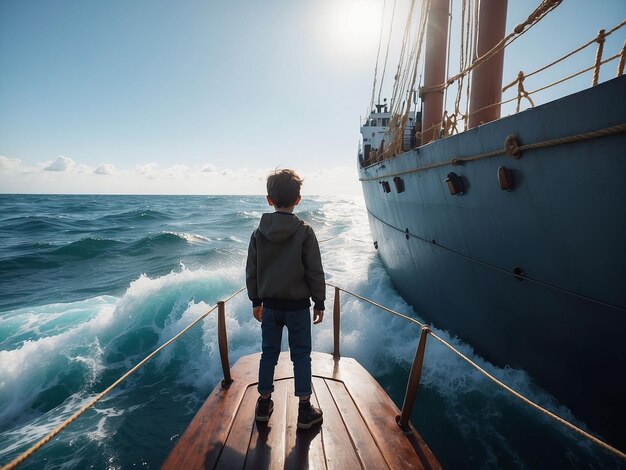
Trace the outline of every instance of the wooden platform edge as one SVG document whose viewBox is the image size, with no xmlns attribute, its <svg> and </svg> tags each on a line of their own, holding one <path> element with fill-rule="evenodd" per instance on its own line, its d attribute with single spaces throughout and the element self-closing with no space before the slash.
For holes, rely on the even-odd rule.
<svg viewBox="0 0 626 470">
<path fill-rule="evenodd" d="M 401 413 L 384 390 L 367 370 L 354 359 L 349 357 L 335 358 L 329 353 L 312 352 L 312 375 L 321 379 L 337 381 L 344 384 L 390 468 L 413 468 L 402 460 L 402 452 L 393 452 L 409 445 L 425 469 L 440 469 L 440 465 L 422 438 L 411 424 L 411 432 L 405 435 L 395 422 L 395 417 Z M 161 468 L 166 469 L 193 468 L 214 468 L 217 464 L 247 389 L 258 384 L 258 368 L 260 352 L 239 358 L 231 370 L 234 381 L 226 390 L 218 384 L 198 411 L 163 463 Z M 275 381 L 293 378 L 293 369 L 288 352 L 282 352 L 275 371 Z M 364 380 L 371 383 L 364 391 Z M 376 393 L 371 394 L 372 386 Z"/>
</svg>

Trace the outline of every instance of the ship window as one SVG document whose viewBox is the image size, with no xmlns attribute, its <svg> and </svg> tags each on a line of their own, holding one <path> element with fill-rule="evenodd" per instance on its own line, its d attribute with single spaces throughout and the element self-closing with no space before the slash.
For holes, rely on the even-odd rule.
<svg viewBox="0 0 626 470">
<path fill-rule="evenodd" d="M 382 121 L 382 126 L 388 126 L 389 120 L 389 118 L 383 118 Z"/>
<path fill-rule="evenodd" d="M 372 119 L 370 122 L 371 127 L 372 126 L 376 126 L 376 119 Z"/>
</svg>

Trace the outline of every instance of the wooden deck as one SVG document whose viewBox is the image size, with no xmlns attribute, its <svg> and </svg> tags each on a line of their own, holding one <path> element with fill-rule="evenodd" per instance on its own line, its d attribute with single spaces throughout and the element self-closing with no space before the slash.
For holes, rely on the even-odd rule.
<svg viewBox="0 0 626 470">
<path fill-rule="evenodd" d="M 402 469 L 441 468 L 417 432 L 406 434 L 396 425 L 395 417 L 401 413 L 382 388 L 360 364 L 351 358 L 334 359 L 332 355 L 314 352 L 312 356 L 313 392 L 312 401 L 318 404 L 324 414 L 324 423 L 309 430 L 298 430 L 296 426 L 298 402 L 294 395 L 293 368 L 287 352 L 282 352 L 275 373 L 274 411 L 268 423 L 255 423 L 254 412 L 258 393 L 256 389 L 260 354 L 245 356 L 238 360 L 232 370 L 233 382 L 228 390 L 218 385 L 198 412 L 164 463 L 163 469 L 283 469 L 357 469 Z"/>
</svg>

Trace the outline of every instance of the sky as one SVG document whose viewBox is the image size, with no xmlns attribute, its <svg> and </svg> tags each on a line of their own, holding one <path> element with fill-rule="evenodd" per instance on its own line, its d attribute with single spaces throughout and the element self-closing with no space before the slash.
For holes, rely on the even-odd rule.
<svg viewBox="0 0 626 470">
<path fill-rule="evenodd" d="M 182 0 L 0 0 L 0 193 L 217 194 L 264 194 L 266 174 L 278 167 L 296 168 L 305 178 L 303 194 L 361 194 L 356 168 L 360 120 L 368 111 L 381 24 L 387 34 L 393 2 L 389 0 Z M 601 27 L 612 28 L 626 17 L 626 0 L 564 0 L 562 5 L 507 52 L 504 76 L 513 79 L 519 70 L 536 68 L 591 39 Z M 507 31 L 529 14 L 539 0 L 509 0 Z M 605 57 L 618 51 L 626 38 L 626 27 L 607 40 Z M 394 33 L 399 35 L 409 0 L 397 0 Z M 575 71 L 591 65 L 596 50 L 591 48 L 569 66 Z M 590 73 L 558 90 L 559 95 L 589 85 Z M 386 77 L 394 75 L 397 55 L 392 46 Z M 604 67 L 603 80 L 615 74 L 616 61 Z M 390 95 L 391 83 L 388 77 L 382 95 Z M 549 90 L 539 102 L 555 98 Z"/>
</svg>

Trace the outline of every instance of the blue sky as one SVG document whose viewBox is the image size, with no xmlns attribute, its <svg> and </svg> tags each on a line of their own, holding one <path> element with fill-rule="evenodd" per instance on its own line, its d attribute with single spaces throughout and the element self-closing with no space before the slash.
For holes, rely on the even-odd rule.
<svg viewBox="0 0 626 470">
<path fill-rule="evenodd" d="M 375 0 L 248 0 L 214 1 L 115 0 L 101 1 L 67 0 L 0 0 L 0 192 L 231 194 L 263 193 L 266 172 L 276 167 L 294 167 L 305 175 L 305 194 L 359 193 L 355 167 L 360 117 L 365 114 L 370 97 L 383 2 Z M 516 46 L 505 62 L 505 76 L 513 78 L 522 65 L 539 66 L 591 38 L 600 27 L 613 27 L 626 16 L 626 0 L 567 0 L 529 35 L 529 46 Z M 528 14 L 536 3 L 529 0 L 509 0 L 511 26 Z M 607 44 L 605 56 L 616 52 L 626 38 L 625 27 Z M 574 62 L 572 70 L 591 65 L 593 50 Z M 589 75 L 567 86 L 574 90 L 587 85 Z M 405 10 L 409 0 L 397 0 L 399 13 Z M 608 65 L 607 77 L 615 72 L 616 62 Z M 396 68 L 393 58 L 387 72 L 390 77 Z M 390 17 L 391 0 L 387 1 L 386 19 Z"/>
</svg>

